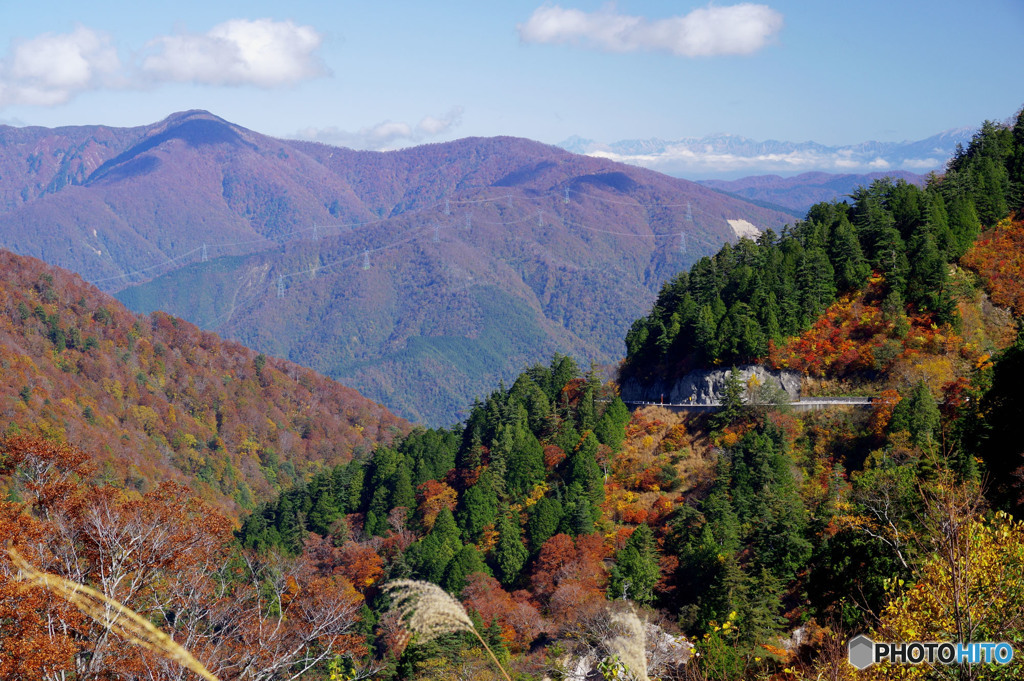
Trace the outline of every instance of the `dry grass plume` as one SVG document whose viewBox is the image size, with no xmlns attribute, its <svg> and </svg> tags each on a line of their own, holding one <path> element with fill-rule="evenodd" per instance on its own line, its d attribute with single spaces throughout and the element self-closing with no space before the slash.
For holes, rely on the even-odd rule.
<svg viewBox="0 0 1024 681">
<path fill-rule="evenodd" d="M 91 588 L 49 573 L 38 571 L 12 547 L 8 553 L 14 565 L 19 570 L 17 577 L 20 581 L 48 590 L 63 598 L 100 624 L 122 638 L 174 661 L 208 681 L 220 681 L 211 673 L 186 650 L 173 641 L 171 637 L 137 613 L 114 600 Z"/>
<path fill-rule="evenodd" d="M 417 635 L 420 643 L 426 642 L 446 634 L 461 632 L 473 633 L 486 650 L 507 681 L 511 681 L 510 677 L 479 633 L 461 603 L 437 585 L 429 582 L 412 580 L 394 580 L 381 587 L 392 597 L 392 607 L 399 615 L 410 634 Z"/>
</svg>

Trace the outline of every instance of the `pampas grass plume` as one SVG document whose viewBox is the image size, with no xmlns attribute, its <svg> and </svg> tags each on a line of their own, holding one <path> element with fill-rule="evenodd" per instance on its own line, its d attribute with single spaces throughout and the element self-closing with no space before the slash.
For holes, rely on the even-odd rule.
<svg viewBox="0 0 1024 681">
<path fill-rule="evenodd" d="M 63 598 L 110 631 L 133 643 L 174 661 L 208 681 L 220 681 L 186 650 L 179 645 L 169 636 L 133 610 L 91 588 L 55 575 L 37 570 L 14 549 L 10 548 L 7 553 L 19 572 L 16 579 L 50 591 Z"/>
<path fill-rule="evenodd" d="M 393 580 L 382 587 L 391 596 L 393 605 L 409 631 L 419 636 L 419 642 L 424 643 L 443 635 L 462 631 L 471 632 L 475 630 L 472 621 L 461 604 L 439 586 L 430 582 L 409 580 Z"/>
<path fill-rule="evenodd" d="M 507 681 L 511 679 L 490 648 L 476 629 L 465 609 L 458 601 L 439 586 L 430 582 L 411 580 L 392 580 L 381 588 L 392 597 L 392 608 L 397 611 L 409 632 L 419 636 L 418 642 L 424 643 L 446 634 L 461 632 L 473 633 L 486 650 Z"/>
<path fill-rule="evenodd" d="M 645 628 L 643 623 L 632 609 L 623 611 L 613 612 L 610 616 L 610 621 L 617 633 L 606 641 L 606 645 L 612 654 L 618 655 L 619 659 L 626 665 L 634 681 L 649 681 L 646 671 L 646 659 Z"/>
</svg>

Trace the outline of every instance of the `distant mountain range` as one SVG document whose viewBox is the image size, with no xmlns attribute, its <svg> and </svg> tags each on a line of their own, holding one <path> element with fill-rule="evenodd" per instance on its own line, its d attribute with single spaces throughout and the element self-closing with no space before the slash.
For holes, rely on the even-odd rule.
<svg viewBox="0 0 1024 681">
<path fill-rule="evenodd" d="M 775 175 L 745 177 L 738 180 L 700 180 L 699 184 L 763 205 L 775 206 L 792 211 L 795 217 L 803 218 L 810 207 L 816 203 L 824 201 L 842 200 L 860 186 L 868 187 L 872 182 L 885 177 L 902 180 L 923 187 L 928 177 L 906 171 L 892 171 L 863 174 L 834 174 L 813 172 L 785 178 Z"/>
<path fill-rule="evenodd" d="M 658 173 L 517 138 L 468 139 L 392 152 L 360 152 L 318 144 L 269 138 L 202 111 L 190 111 L 141 128 L 78 127 L 53 129 L 0 127 L 0 246 L 72 269 L 141 312 L 163 309 L 272 355 L 291 359 L 353 386 L 409 418 L 433 424 L 453 423 L 464 406 L 555 351 L 570 352 L 583 361 L 615 362 L 622 354 L 621 340 L 632 321 L 645 312 L 664 280 L 743 232 L 784 226 L 793 216 Z"/>
<path fill-rule="evenodd" d="M 883 172 L 901 170 L 924 174 L 943 169 L 958 143 L 966 145 L 975 132 L 975 128 L 959 128 L 946 131 L 920 141 L 891 143 L 874 141 L 844 146 L 828 146 L 812 142 L 758 141 L 735 135 L 715 135 L 702 138 L 627 140 L 607 144 L 574 136 L 558 144 L 568 151 L 640 166 L 675 176 L 693 179 L 734 179 L 746 176 L 772 173 L 786 175 L 813 171 L 842 174 Z"/>
</svg>

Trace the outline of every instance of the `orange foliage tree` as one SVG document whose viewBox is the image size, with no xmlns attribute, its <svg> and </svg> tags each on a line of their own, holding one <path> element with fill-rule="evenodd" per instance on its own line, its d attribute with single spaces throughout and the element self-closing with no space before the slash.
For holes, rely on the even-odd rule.
<svg viewBox="0 0 1024 681">
<path fill-rule="evenodd" d="M 434 480 L 428 480 L 417 487 L 417 496 L 418 510 L 422 524 L 427 531 L 432 529 L 438 514 L 444 508 L 454 512 L 457 504 L 457 493 L 455 489 L 445 483 Z"/>
<path fill-rule="evenodd" d="M 533 591 L 538 600 L 546 606 L 555 624 L 564 627 L 571 626 L 582 619 L 597 613 L 603 608 L 605 588 L 609 577 L 603 560 L 609 555 L 603 539 L 599 534 L 581 535 L 574 539 L 564 534 L 556 534 L 543 544 L 536 560 L 532 578 Z"/>
<path fill-rule="evenodd" d="M 86 455 L 71 447 L 32 437 L 14 437 L 0 445 L 0 475 L 23 499 L 0 503 L 0 540 L 17 549 L 34 567 L 87 586 L 137 612 L 167 632 L 221 679 L 270 679 L 283 670 L 308 669 L 335 653 L 361 654 L 361 640 L 353 633 L 362 599 L 345 576 L 319 576 L 309 561 L 241 553 L 233 545 L 230 520 L 179 485 L 167 482 L 145 495 L 89 484 L 93 472 Z M 118 637 L 47 592 L 15 582 L 16 570 L 5 555 L 0 561 L 0 674 L 5 678 L 138 679 L 181 675 L 175 664 Z"/>
<path fill-rule="evenodd" d="M 993 301 L 998 305 L 1012 309 L 1017 316 L 1024 316 L 1024 221 L 1006 219 L 999 222 L 994 229 L 982 235 L 962 258 L 960 263 L 979 273 L 984 279 Z"/>
</svg>

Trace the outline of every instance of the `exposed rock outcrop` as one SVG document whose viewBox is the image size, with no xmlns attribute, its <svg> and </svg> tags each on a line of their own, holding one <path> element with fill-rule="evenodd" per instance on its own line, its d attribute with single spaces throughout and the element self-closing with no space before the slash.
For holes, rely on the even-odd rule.
<svg viewBox="0 0 1024 681">
<path fill-rule="evenodd" d="M 645 401 L 678 404 L 711 404 L 719 402 L 723 393 L 726 379 L 732 368 L 695 371 L 679 378 L 653 381 L 646 384 L 632 377 L 622 382 L 620 391 L 622 399 L 626 401 Z M 759 365 L 745 365 L 737 368 L 745 385 L 773 385 L 785 391 L 792 401 L 800 400 L 801 374 L 790 371 L 772 370 Z"/>
</svg>

